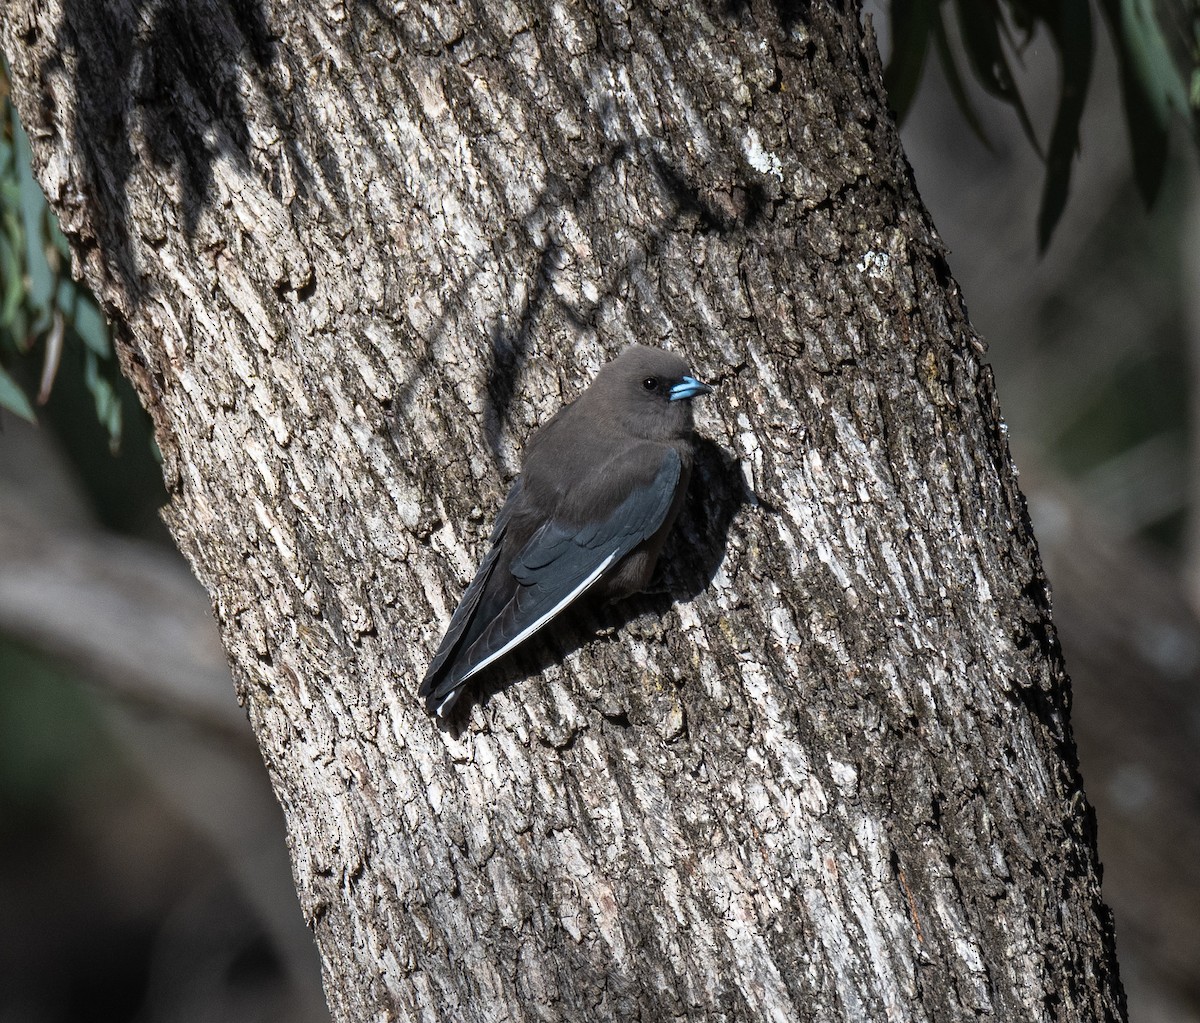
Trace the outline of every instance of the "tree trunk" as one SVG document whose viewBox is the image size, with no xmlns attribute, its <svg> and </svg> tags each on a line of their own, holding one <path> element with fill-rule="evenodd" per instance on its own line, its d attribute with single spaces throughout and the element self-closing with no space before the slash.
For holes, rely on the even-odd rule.
<svg viewBox="0 0 1200 1023">
<path fill-rule="evenodd" d="M 321 949 L 327 994 L 337 1020 L 1116 1020 L 1124 1013 L 1095 843 L 1068 723 L 1069 688 L 1050 618 L 1047 588 L 1005 441 L 992 382 L 886 111 L 875 45 L 854 4 L 475 4 L 113 0 L 8 0 L 1 38 L 46 191 L 118 334 L 122 362 L 155 420 L 176 538 L 211 594 L 243 701 L 286 814 L 299 898 Z M 634 340 L 677 349 L 718 389 L 698 415 L 705 444 L 660 594 L 580 616 L 495 678 L 459 733 L 438 731 L 414 696 L 425 665 L 478 558 L 528 432 L 583 387 L 603 361 Z"/>
</svg>

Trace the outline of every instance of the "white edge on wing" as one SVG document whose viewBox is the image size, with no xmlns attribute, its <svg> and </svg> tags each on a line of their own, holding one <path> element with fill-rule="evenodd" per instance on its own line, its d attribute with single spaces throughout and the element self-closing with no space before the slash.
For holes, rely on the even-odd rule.
<svg viewBox="0 0 1200 1023">
<path fill-rule="evenodd" d="M 511 650 L 526 639 L 533 635 L 595 583 L 617 556 L 618 551 L 613 551 L 600 565 L 573 590 L 557 604 L 529 626 L 511 639 L 502 647 L 490 655 L 465 674 L 437 708 L 436 714 L 440 717 L 443 709 L 454 697 L 463 683 Z"/>
</svg>

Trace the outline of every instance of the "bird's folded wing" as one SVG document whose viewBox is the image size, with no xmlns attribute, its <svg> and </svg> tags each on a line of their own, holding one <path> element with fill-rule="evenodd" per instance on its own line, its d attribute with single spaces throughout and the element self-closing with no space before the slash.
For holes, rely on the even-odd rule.
<svg viewBox="0 0 1200 1023">
<path fill-rule="evenodd" d="M 444 696 L 454 696 L 461 684 L 526 640 L 583 595 L 630 552 L 659 529 L 669 512 L 680 480 L 681 462 L 675 450 L 669 450 L 653 480 L 636 488 L 607 516 L 574 528 L 551 519 L 541 527 L 512 561 L 511 571 L 518 584 L 514 596 L 460 659 L 466 671 L 448 675 L 431 695 L 430 704 Z"/>
<path fill-rule="evenodd" d="M 519 476 L 512 487 L 498 516 L 489 541 L 490 549 L 464 594 L 450 621 L 438 651 L 429 666 L 419 691 L 420 697 L 428 696 L 438 682 L 438 677 L 454 653 L 476 610 L 494 569 L 500 549 L 500 545 L 521 492 L 522 482 Z"/>
</svg>

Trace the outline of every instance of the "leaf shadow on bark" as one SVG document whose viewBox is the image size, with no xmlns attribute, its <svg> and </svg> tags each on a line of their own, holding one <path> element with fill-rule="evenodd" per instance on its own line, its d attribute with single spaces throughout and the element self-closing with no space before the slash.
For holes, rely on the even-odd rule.
<svg viewBox="0 0 1200 1023">
<path fill-rule="evenodd" d="M 641 161 L 649 180 L 665 195 L 673 210 L 668 220 L 647 230 L 648 251 L 639 254 L 642 263 L 659 253 L 671 233 L 687 218 L 695 218 L 700 232 L 725 237 L 753 227 L 770 205 L 764 186 L 746 177 L 733 192 L 735 212 L 727 213 L 705 198 L 701 189 L 657 150 L 652 140 L 640 139 L 633 144 L 621 143 L 611 148 L 603 161 L 587 175 L 586 185 L 573 191 L 557 180 L 545 189 L 532 213 L 525 218 L 525 230 L 558 207 L 576 208 L 591 202 L 598 168 L 611 168 L 618 160 Z M 597 304 L 577 308 L 555 293 L 552 285 L 564 259 L 564 244 L 553 235 L 537 249 L 537 269 L 530 275 L 531 287 L 517 318 L 516 328 L 508 329 L 499 320 L 491 325 L 487 355 L 486 398 L 483 427 L 486 441 L 498 465 L 502 462 L 502 436 L 511 424 L 511 408 L 541 314 L 549 302 L 576 331 L 595 332 Z M 602 295 L 611 295 L 633 279 L 639 268 L 639 258 L 631 257 L 607 273 Z"/>
<path fill-rule="evenodd" d="M 592 111 L 584 126 L 593 136 L 581 147 L 562 134 L 560 122 L 550 117 L 537 123 L 545 135 L 541 150 L 554 155 L 537 197 L 510 228 L 524 253 L 507 268 L 512 281 L 522 280 L 527 291 L 519 307 L 493 318 L 486 326 L 488 344 L 482 353 L 484 398 L 482 430 L 495 464 L 504 464 L 504 439 L 512 424 L 512 409 L 530 353 L 545 330 L 566 327 L 606 348 L 612 348 L 612 338 L 600 321 L 601 306 L 615 295 L 633 291 L 675 236 L 699 234 L 732 240 L 749 231 L 770 214 L 773 196 L 736 146 L 709 157 L 700 171 L 674 158 L 668 140 L 645 132 L 612 101 L 600 102 L 588 88 L 561 75 L 554 78 L 574 109 Z M 554 287 L 562 269 L 575 263 L 574 245 L 557 225 L 558 211 L 569 210 L 580 224 L 612 224 L 614 208 L 632 210 L 629 227 L 641 242 L 618 254 L 599 237 L 591 239 L 603 267 L 596 300 L 569 301 Z M 415 347 L 413 371 L 398 389 L 392 406 L 399 421 L 435 363 L 437 342 L 462 322 L 479 277 L 496 271 L 480 263 L 441 298 L 443 308 Z M 488 190 L 502 195 L 513 170 L 481 146 L 471 154 Z M 532 110 L 544 104 L 523 77 L 505 79 L 515 98 Z M 478 89 L 451 90 L 455 78 L 446 78 L 447 95 L 469 112 Z M 587 163 L 573 157 L 580 147 L 597 155 Z M 641 208 L 661 211 L 643 222 Z M 648 202 L 630 202 L 627 193 L 635 193 Z M 671 336 L 676 347 L 685 340 L 683 333 Z M 632 334 L 641 339 L 635 318 Z"/>
<path fill-rule="evenodd" d="M 483 675 L 473 691 L 463 698 L 445 726 L 457 736 L 465 727 L 476 704 L 483 706 L 493 697 L 526 680 L 536 685 L 536 677 L 553 665 L 561 663 L 574 652 L 594 642 L 620 641 L 620 630 L 638 618 L 663 619 L 675 604 L 692 602 L 707 589 L 724 561 L 729 530 L 740 508 L 749 502 L 772 510 L 748 488 L 738 460 L 733 454 L 707 438 L 699 437 L 687 499 L 659 561 L 658 569 L 648 591 L 608 605 L 585 601 L 567 612 Z"/>
<path fill-rule="evenodd" d="M 496 463 L 502 463 L 502 435 L 511 425 L 511 407 L 534 333 L 534 327 L 551 285 L 561 248 L 552 238 L 538 249 L 538 266 L 532 277 L 532 287 L 520 312 L 515 330 L 506 330 L 501 322 L 495 322 L 491 327 L 486 382 L 486 402 L 482 427 L 485 439 Z M 538 207 L 547 201 L 544 196 Z"/>
<path fill-rule="evenodd" d="M 276 60 L 277 47 L 259 0 L 187 0 L 166 4 L 135 0 L 122 4 L 92 0 L 65 0 L 52 56 L 39 69 L 43 81 L 63 73 L 69 77 L 75 101 L 75 152 L 81 155 L 79 171 L 85 193 L 103 199 L 91 204 L 93 211 L 113 210 L 111 222 L 94 225 L 100 250 L 107 254 L 106 265 L 127 289 L 135 290 L 140 281 L 129 246 L 131 226 L 129 181 L 142 157 L 137 147 L 157 166 L 176 168 L 181 192 L 182 227 L 189 238 L 195 234 L 202 210 L 213 199 L 216 160 L 227 156 L 249 170 L 251 140 L 241 75 L 246 63 L 265 74 Z"/>
</svg>

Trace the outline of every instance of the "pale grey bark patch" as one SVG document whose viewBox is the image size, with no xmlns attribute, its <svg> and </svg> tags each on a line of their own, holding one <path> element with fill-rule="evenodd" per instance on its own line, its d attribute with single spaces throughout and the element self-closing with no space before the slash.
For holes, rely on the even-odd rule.
<svg viewBox="0 0 1200 1023">
<path fill-rule="evenodd" d="M 212 596 L 235 675 L 287 819 L 299 898 L 322 952 L 330 1004 L 337 1019 L 1082 1020 L 1123 1018 L 1110 924 L 1067 720 L 1067 681 L 1050 622 L 1047 589 L 1005 444 L 993 386 L 886 112 L 876 52 L 852 5 L 341 4 L 24 0 L 5 9 L 2 38 L 45 188 L 119 333 L 121 360 L 154 417 L 172 500 L 167 521 Z M 730 521 L 698 519 L 718 540 L 670 582 L 678 601 L 583 644 L 487 701 L 460 736 L 435 729 L 413 693 L 477 559 L 528 432 L 582 387 L 606 358 L 632 340 L 673 347 L 722 387 L 698 417 L 731 495 L 751 494 Z"/>
</svg>

